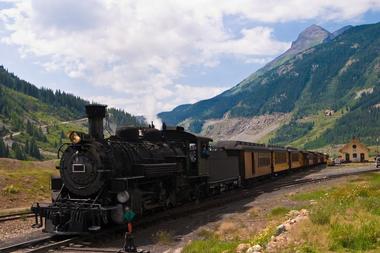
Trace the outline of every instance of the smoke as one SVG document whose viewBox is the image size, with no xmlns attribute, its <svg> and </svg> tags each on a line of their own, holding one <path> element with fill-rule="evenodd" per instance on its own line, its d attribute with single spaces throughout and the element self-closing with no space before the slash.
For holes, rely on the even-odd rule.
<svg viewBox="0 0 380 253">
<path fill-rule="evenodd" d="M 144 115 L 144 116 L 146 119 L 148 124 L 150 124 L 152 123 L 152 121 L 155 126 L 155 128 L 160 129 L 162 128 L 162 123 L 161 119 L 157 117 L 157 111 L 159 111 L 161 109 L 156 107 L 159 103 L 158 99 L 156 98 L 154 94 L 150 94 L 146 96 L 145 96 L 143 104 L 144 106 L 144 111 L 143 109 Z"/>
</svg>

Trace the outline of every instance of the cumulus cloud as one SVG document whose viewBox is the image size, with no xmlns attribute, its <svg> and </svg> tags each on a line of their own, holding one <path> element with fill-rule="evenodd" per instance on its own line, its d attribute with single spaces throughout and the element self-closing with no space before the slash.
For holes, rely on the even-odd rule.
<svg viewBox="0 0 380 253">
<path fill-rule="evenodd" d="M 200 100 L 206 99 L 221 93 L 226 87 L 208 87 L 196 85 L 197 86 L 192 85 L 176 84 L 169 90 L 162 90 L 162 92 L 158 92 L 155 97 L 151 98 L 141 98 L 141 96 L 137 94 L 132 95 L 129 99 L 120 97 L 116 98 L 112 96 L 97 96 L 87 97 L 91 101 L 95 101 L 106 104 L 113 107 L 122 108 L 138 112 L 144 111 L 153 114 L 155 109 L 159 107 L 161 111 L 167 111 L 172 109 L 173 105 L 177 105 L 189 103 L 194 103 Z M 140 103 L 136 103 L 137 100 Z"/>
<path fill-rule="evenodd" d="M 280 1 L 230 0 L 155 1 L 136 0 L 132 1 L 106 0 L 102 1 L 50 0 L 15 1 L 11 7 L 0 10 L 0 26 L 7 31 L 6 36 L 2 37 L 2 42 L 18 46 L 20 53 L 23 57 L 31 56 L 40 58 L 41 65 L 48 71 L 62 70 L 71 78 L 83 79 L 96 86 L 111 88 L 120 94 L 120 98 L 96 97 L 98 101 L 124 108 L 135 114 L 143 114 L 151 119 L 159 111 L 168 110 L 181 103 L 188 103 L 212 96 L 221 91 L 222 87 L 192 86 L 177 83 L 185 67 L 196 65 L 212 67 L 218 64 L 221 56 L 237 57 L 247 62 L 263 62 L 280 53 L 289 47 L 289 43 L 280 41 L 273 37 L 273 30 L 269 27 L 271 23 L 320 18 L 325 20 L 354 18 L 373 8 L 379 9 L 379 1 L 367 0 L 356 1 L 352 0 L 340 1 L 309 0 L 306 4 L 301 0 Z M 230 15 L 236 15 L 245 20 L 268 22 L 268 26 L 247 27 L 241 30 L 238 36 L 231 33 L 224 23 L 224 18 Z"/>
</svg>

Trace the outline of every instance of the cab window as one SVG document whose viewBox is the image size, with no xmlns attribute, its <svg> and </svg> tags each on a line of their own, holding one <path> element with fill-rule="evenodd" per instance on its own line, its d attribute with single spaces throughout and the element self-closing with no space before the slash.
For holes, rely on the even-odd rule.
<svg viewBox="0 0 380 253">
<path fill-rule="evenodd" d="M 189 146 L 189 158 L 191 162 L 196 162 L 197 158 L 197 147 L 196 143 L 190 143 Z"/>
</svg>

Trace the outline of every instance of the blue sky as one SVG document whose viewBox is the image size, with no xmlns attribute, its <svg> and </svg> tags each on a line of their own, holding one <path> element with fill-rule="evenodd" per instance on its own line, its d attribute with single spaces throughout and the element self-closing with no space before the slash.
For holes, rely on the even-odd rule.
<svg viewBox="0 0 380 253">
<path fill-rule="evenodd" d="M 213 96 L 233 86 L 272 59 L 286 50 L 301 31 L 313 24 L 317 24 L 332 32 L 346 25 L 356 25 L 380 22 L 380 0 L 362 0 L 330 1 L 316 0 L 302 1 L 298 0 L 280 1 L 237 0 L 233 1 L 215 0 L 191 1 L 133 1 L 105 0 L 101 1 L 51 0 L 0 0 L 0 64 L 20 77 L 36 85 L 67 91 L 88 99 L 118 107 L 133 113 L 153 119 L 158 112 L 172 109 L 179 104 L 190 103 Z"/>
</svg>

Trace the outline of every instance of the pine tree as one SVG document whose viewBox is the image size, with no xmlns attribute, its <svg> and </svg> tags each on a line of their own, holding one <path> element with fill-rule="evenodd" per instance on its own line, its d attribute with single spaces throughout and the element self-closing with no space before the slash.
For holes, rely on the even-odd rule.
<svg viewBox="0 0 380 253">
<path fill-rule="evenodd" d="M 7 157 L 6 147 L 4 142 L 2 138 L 0 140 L 0 157 Z"/>
<path fill-rule="evenodd" d="M 6 144 L 6 154 L 5 152 L 6 157 L 9 157 L 10 153 L 8 144 L 7 146 Z"/>
<path fill-rule="evenodd" d="M 33 127 L 30 121 L 28 119 L 26 127 L 26 131 L 29 135 L 33 136 L 34 133 L 33 128 Z"/>
<path fill-rule="evenodd" d="M 35 139 L 32 138 L 31 142 L 30 143 L 30 152 L 29 154 L 33 157 L 39 159 L 43 158 L 42 157 L 37 144 L 35 140 Z"/>
<path fill-rule="evenodd" d="M 21 160 L 26 160 L 26 156 L 22 149 L 20 147 L 16 142 L 13 142 L 12 147 L 12 148 L 15 153 L 15 155 L 16 159 Z"/>
<path fill-rule="evenodd" d="M 24 147 L 24 151 L 26 154 L 30 154 L 30 149 L 29 140 L 26 140 L 25 146 Z"/>
</svg>

